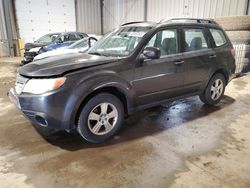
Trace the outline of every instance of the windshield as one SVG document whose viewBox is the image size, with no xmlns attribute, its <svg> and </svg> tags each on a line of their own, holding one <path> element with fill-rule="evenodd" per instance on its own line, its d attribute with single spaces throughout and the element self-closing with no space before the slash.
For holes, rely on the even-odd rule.
<svg viewBox="0 0 250 188">
<path fill-rule="evenodd" d="M 50 43 L 54 41 L 57 37 L 59 34 L 49 34 L 45 35 L 39 38 L 36 42 L 37 43 L 42 43 L 42 44 L 46 43 Z"/>
<path fill-rule="evenodd" d="M 125 56 L 129 55 L 133 51 L 144 35 L 147 31 L 151 29 L 150 27 L 124 27 L 107 34 L 107 35 L 103 37 L 97 42 L 95 44 L 89 51 L 89 54 L 93 54 L 109 56 Z"/>
</svg>

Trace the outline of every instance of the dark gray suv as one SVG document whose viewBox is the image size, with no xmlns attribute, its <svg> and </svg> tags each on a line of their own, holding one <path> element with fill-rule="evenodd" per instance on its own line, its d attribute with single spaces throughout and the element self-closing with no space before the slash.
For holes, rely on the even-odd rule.
<svg viewBox="0 0 250 188">
<path fill-rule="evenodd" d="M 144 22 L 128 23 L 102 37 L 87 53 L 65 55 L 49 58 L 29 64 L 19 69 L 15 87 L 10 90 L 9 97 L 32 123 L 41 126 L 67 130 L 76 129 L 83 138 L 90 142 L 96 143 L 104 141 L 114 135 L 121 126 L 124 115 L 128 115 L 140 110 L 161 104 L 170 101 L 190 96 L 199 95 L 201 100 L 205 103 L 211 105 L 217 104 L 223 96 L 225 87 L 233 77 L 235 70 L 234 50 L 230 41 L 220 26 L 212 20 L 190 19 L 174 19 L 158 23 Z"/>
</svg>

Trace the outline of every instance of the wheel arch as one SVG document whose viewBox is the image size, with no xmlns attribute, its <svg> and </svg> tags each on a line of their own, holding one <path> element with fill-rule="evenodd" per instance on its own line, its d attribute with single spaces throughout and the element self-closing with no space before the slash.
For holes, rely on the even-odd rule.
<svg viewBox="0 0 250 188">
<path fill-rule="evenodd" d="M 210 79 L 216 74 L 219 73 L 223 75 L 225 79 L 226 83 L 227 86 L 229 79 L 229 74 L 227 70 L 223 69 L 219 69 L 215 71 L 213 75 L 212 75 Z"/>
<path fill-rule="evenodd" d="M 77 110 L 74 120 L 74 125 L 76 125 L 82 109 L 87 102 L 93 97 L 101 93 L 107 93 L 112 94 L 115 96 L 122 102 L 124 109 L 125 114 L 127 115 L 132 113 L 131 111 L 133 108 L 133 102 L 131 101 L 132 99 L 127 95 L 130 95 L 121 88 L 117 86 L 109 85 L 105 86 L 96 88 L 86 96 L 81 102 Z"/>
<path fill-rule="evenodd" d="M 219 68 L 221 69 L 218 69 L 214 71 L 210 74 L 211 75 L 207 77 L 210 78 L 205 81 L 204 82 L 202 85 L 202 87 L 200 89 L 200 95 L 202 95 L 207 87 L 209 83 L 209 82 L 214 75 L 218 73 L 222 74 L 224 77 L 226 82 L 226 86 L 228 84 L 229 80 L 229 74 L 227 70 L 223 68 Z"/>
</svg>

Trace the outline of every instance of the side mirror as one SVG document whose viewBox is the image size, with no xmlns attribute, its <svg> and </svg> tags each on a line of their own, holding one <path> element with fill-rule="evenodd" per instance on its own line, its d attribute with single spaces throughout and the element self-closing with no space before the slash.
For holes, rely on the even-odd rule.
<svg viewBox="0 0 250 188">
<path fill-rule="evenodd" d="M 88 43 L 89 49 L 97 40 L 97 39 L 93 37 L 89 37 L 88 39 Z"/>
<path fill-rule="evenodd" d="M 147 47 L 143 50 L 142 55 L 143 53 L 143 59 L 156 59 L 160 58 L 160 50 L 159 48 L 151 47 Z"/>
</svg>

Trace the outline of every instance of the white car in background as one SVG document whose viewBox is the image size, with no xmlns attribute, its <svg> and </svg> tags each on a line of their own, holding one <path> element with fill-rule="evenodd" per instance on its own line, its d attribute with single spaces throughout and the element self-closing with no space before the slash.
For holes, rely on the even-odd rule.
<svg viewBox="0 0 250 188">
<path fill-rule="evenodd" d="M 93 36 L 86 38 L 85 38 L 78 41 L 74 43 L 69 46 L 61 48 L 46 52 L 39 54 L 36 57 L 35 55 L 34 61 L 36 61 L 45 58 L 58 55 L 68 54 L 82 52 L 87 51 L 89 48 L 91 46 L 98 40 L 103 36 Z"/>
</svg>

